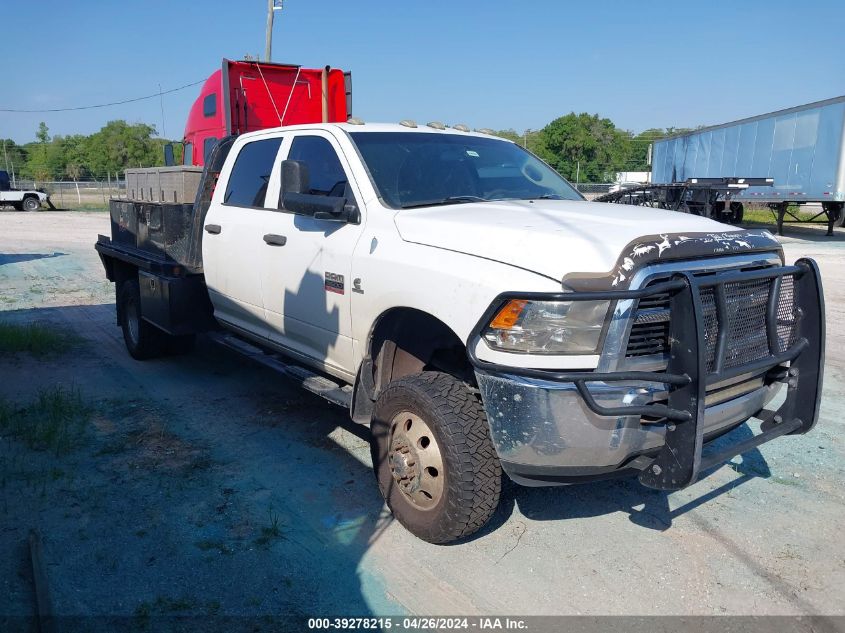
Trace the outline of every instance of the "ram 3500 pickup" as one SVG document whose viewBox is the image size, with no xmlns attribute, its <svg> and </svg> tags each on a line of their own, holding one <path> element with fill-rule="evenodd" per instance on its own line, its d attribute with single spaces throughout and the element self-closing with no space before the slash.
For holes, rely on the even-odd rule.
<svg viewBox="0 0 845 633">
<path fill-rule="evenodd" d="M 740 230 L 691 214 L 588 202 L 548 165 L 515 144 L 464 127 L 345 123 L 292 126 L 225 138 L 210 155 L 194 205 L 112 200 L 112 238 L 101 236 L 96 246 L 110 280 L 116 282 L 117 314 L 130 355 L 140 360 L 187 349 L 200 331 L 301 381 L 303 386 L 349 408 L 354 421 L 370 425 L 373 466 L 381 492 L 396 518 L 417 537 L 440 544 L 469 535 L 485 524 L 498 506 L 503 473 L 524 486 L 558 485 L 630 474 L 651 488 L 675 491 L 692 483 L 709 468 L 777 437 L 808 432 L 818 420 L 824 349 L 824 311 L 819 271 L 811 259 L 786 265 L 780 245 L 766 230 Z M 759 434 L 714 451 L 707 443 L 753 417 L 762 421 Z"/>
</svg>

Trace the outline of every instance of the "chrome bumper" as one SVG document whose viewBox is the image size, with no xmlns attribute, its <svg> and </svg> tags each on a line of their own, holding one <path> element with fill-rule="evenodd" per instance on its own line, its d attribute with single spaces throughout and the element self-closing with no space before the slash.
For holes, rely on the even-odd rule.
<svg viewBox="0 0 845 633">
<path fill-rule="evenodd" d="M 555 485 L 617 473 L 638 456 L 651 454 L 663 446 L 666 430 L 664 424 L 643 424 L 639 416 L 605 417 L 590 411 L 573 382 L 558 382 L 513 375 L 500 375 L 475 370 L 493 442 L 505 470 L 512 479 L 524 485 Z M 704 408 L 704 432 L 706 436 L 716 435 L 744 422 L 767 405 L 777 395 L 781 383 L 760 386 L 729 400 Z M 607 407 L 647 405 L 666 394 L 655 388 L 590 382 L 588 388 L 596 402 Z"/>
</svg>

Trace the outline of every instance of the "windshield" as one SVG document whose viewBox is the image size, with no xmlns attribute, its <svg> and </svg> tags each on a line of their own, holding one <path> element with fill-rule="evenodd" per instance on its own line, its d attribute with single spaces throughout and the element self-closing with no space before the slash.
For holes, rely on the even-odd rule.
<svg viewBox="0 0 845 633">
<path fill-rule="evenodd" d="M 351 136 L 369 170 L 380 197 L 392 208 L 407 208 L 431 205 L 478 201 L 545 198 L 583 200 L 582 196 L 554 170 L 518 145 L 507 141 L 466 135 L 405 132 L 353 132 Z"/>
</svg>

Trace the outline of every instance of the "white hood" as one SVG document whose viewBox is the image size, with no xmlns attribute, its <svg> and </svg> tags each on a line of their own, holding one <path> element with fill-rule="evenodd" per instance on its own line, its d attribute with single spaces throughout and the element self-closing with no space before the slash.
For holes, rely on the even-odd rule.
<svg viewBox="0 0 845 633">
<path fill-rule="evenodd" d="M 397 228 L 403 240 L 502 262 L 559 280 L 569 272 L 606 272 L 613 269 L 625 247 L 641 236 L 684 233 L 709 233 L 741 230 L 702 217 L 676 212 L 627 205 L 557 200 L 519 201 L 470 203 L 402 210 L 395 215 Z"/>
</svg>

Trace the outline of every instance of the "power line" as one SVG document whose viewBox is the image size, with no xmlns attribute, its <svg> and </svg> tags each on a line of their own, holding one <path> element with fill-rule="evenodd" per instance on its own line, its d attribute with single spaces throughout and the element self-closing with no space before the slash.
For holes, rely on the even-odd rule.
<svg viewBox="0 0 845 633">
<path fill-rule="evenodd" d="M 160 91 L 150 95 L 119 101 L 101 104 L 64 108 L 42 109 L 20 109 L 0 108 L 0 112 L 15 113 L 40 113 L 59 112 L 83 110 L 100 108 L 136 102 L 157 97 L 182 90 L 203 83 L 207 79 L 203 79 L 198 81 L 164 91 Z"/>
</svg>

